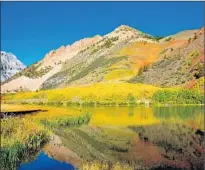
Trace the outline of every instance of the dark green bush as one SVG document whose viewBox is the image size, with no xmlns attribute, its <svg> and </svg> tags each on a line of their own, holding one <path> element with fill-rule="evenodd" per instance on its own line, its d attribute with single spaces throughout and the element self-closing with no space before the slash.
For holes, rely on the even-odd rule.
<svg viewBox="0 0 205 170">
<path fill-rule="evenodd" d="M 204 97 L 203 93 L 195 90 L 185 89 L 181 89 L 179 90 L 175 90 L 177 91 L 171 90 L 159 90 L 154 93 L 152 97 L 153 102 L 155 103 L 159 103 L 166 104 L 164 103 L 181 104 L 203 104 L 204 102 Z"/>
<path fill-rule="evenodd" d="M 164 40 L 167 41 L 167 42 L 171 40 L 173 38 L 169 37 Z"/>
<path fill-rule="evenodd" d="M 157 41 L 158 41 L 163 38 L 165 37 L 163 36 L 157 36 L 153 38 Z"/>
<path fill-rule="evenodd" d="M 160 103 L 175 103 L 177 96 L 177 95 L 176 91 L 168 90 L 159 90 L 157 91 L 153 94 L 152 100 L 155 102 Z"/>
<path fill-rule="evenodd" d="M 178 92 L 178 93 L 176 102 L 180 104 L 203 104 L 204 102 L 204 97 L 203 93 L 201 93 L 195 90 L 194 90 L 183 89 Z"/>
</svg>

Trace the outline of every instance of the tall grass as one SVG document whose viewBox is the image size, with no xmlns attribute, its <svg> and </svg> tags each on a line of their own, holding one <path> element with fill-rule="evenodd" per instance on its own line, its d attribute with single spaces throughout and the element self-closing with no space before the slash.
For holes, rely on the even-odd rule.
<svg viewBox="0 0 205 170">
<path fill-rule="evenodd" d="M 0 166 L 2 170 L 11 170 L 16 169 L 19 163 L 27 157 L 32 153 L 36 153 L 43 145 L 45 143 L 48 141 L 48 136 L 49 132 L 44 128 L 28 120 L 26 120 L 22 118 L 10 118 L 6 120 L 3 119 L 1 123 L 1 151 L 0 162 Z"/>
<path fill-rule="evenodd" d="M 42 124 L 50 128 L 65 127 L 78 126 L 83 124 L 87 124 L 89 123 L 91 118 L 91 114 L 90 113 L 86 113 L 77 117 L 59 117 L 55 119 L 50 120 L 48 119 L 43 119 L 39 121 Z"/>
</svg>

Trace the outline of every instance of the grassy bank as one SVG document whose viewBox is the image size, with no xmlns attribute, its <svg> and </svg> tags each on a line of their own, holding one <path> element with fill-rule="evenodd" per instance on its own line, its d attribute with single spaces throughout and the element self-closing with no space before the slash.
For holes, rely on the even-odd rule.
<svg viewBox="0 0 205 170">
<path fill-rule="evenodd" d="M 51 109 L 46 112 L 42 112 L 32 115 L 26 115 L 23 117 L 15 117 L 4 119 L 2 119 L 1 126 L 1 146 L 0 165 L 0 169 L 5 170 L 15 170 L 21 162 L 26 160 L 31 156 L 33 156 L 42 148 L 44 144 L 48 142 L 53 132 L 53 128 L 66 127 L 71 127 L 89 123 L 91 115 L 87 113 L 81 115 L 73 113 L 67 113 L 68 111 L 64 113 L 60 113 L 65 109 L 55 108 L 57 109 Z M 15 106 L 11 107 L 10 110 L 15 110 L 15 107 Z M 28 106 L 28 108 L 35 108 L 35 106 Z M 19 109 L 24 109 L 20 106 L 16 106 Z M 44 109 L 49 108 L 43 107 Z M 56 111 L 55 113 L 52 111 Z M 8 106 L 5 107 L 9 108 Z"/>
<path fill-rule="evenodd" d="M 122 106 L 131 106 L 143 104 L 147 103 L 156 105 L 157 104 L 203 104 L 204 96 L 203 91 L 195 90 L 191 90 L 180 88 L 161 88 L 143 84 L 118 83 L 118 84 L 99 83 L 91 86 L 77 87 L 71 87 L 59 89 L 49 90 L 34 92 L 23 92 L 14 94 L 10 94 L 3 96 L 3 101 L 5 102 L 25 104 L 27 103 L 29 104 L 52 105 L 60 106 L 63 105 L 67 106 L 78 105 L 80 106 L 85 105 L 94 106 L 99 105 Z"/>
<path fill-rule="evenodd" d="M 2 119 L 1 122 L 1 151 L 0 162 L 0 166 L 2 170 L 12 170 L 16 169 L 16 168 L 21 161 L 25 160 L 25 158 L 29 157 L 30 154 L 34 154 L 40 150 L 43 145 L 44 144 L 48 141 L 49 137 L 49 132 L 43 127 L 27 119 L 17 118 L 10 118 L 8 119 Z"/>
</svg>

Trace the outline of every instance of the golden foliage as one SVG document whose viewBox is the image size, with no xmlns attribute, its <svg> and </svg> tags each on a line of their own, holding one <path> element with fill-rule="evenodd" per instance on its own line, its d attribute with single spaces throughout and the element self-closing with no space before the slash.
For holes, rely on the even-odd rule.
<svg viewBox="0 0 205 170">
<path fill-rule="evenodd" d="M 49 102 L 63 102 L 63 101 L 76 103 L 85 102 L 94 102 L 103 104 L 104 103 L 125 103 L 128 101 L 128 97 L 130 94 L 136 99 L 148 98 L 150 99 L 155 91 L 160 89 L 160 88 L 152 86 L 153 85 L 138 84 L 122 83 L 99 83 L 89 86 L 73 87 L 69 87 L 60 89 L 48 90 L 36 92 L 31 92 L 17 93 L 13 95 L 8 95 L 4 97 L 4 100 L 14 100 L 35 99 L 45 99 Z"/>
</svg>

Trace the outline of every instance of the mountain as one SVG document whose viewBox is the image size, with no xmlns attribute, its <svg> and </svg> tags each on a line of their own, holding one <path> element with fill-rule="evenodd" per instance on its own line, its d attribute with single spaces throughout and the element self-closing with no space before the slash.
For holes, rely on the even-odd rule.
<svg viewBox="0 0 205 170">
<path fill-rule="evenodd" d="M 34 91 L 39 89 L 42 83 L 44 82 L 50 77 L 59 72 L 60 72 L 62 65 L 65 61 L 70 59 L 80 52 L 82 50 L 83 50 L 94 43 L 102 39 L 102 37 L 98 35 L 91 38 L 85 38 L 81 40 L 75 42 L 71 45 L 69 45 L 65 47 L 63 46 L 58 49 L 50 51 L 50 52 L 46 54 L 44 58 L 40 61 L 34 64 L 22 71 L 14 75 L 14 76 L 7 80 L 7 82 L 2 85 L 2 92 L 12 91 L 25 90 L 30 90 Z"/>
<path fill-rule="evenodd" d="M 204 29 L 198 30 L 188 30 L 180 32 L 176 34 L 165 37 L 155 37 L 125 25 L 121 25 L 109 33 L 103 36 L 96 35 L 96 36 L 89 38 L 85 38 L 67 46 L 63 46 L 46 54 L 44 58 L 30 67 L 18 73 L 10 79 L 2 87 L 2 91 L 17 91 L 22 88 L 26 90 L 39 90 L 59 88 L 70 86 L 82 86 L 89 85 L 100 82 L 105 82 L 109 83 L 118 82 L 127 82 L 134 83 L 138 82 L 160 86 L 166 86 L 166 87 L 185 84 L 191 82 L 203 76 L 202 67 L 204 62 L 203 57 Z"/>
<path fill-rule="evenodd" d="M 159 54 L 159 59 L 149 67 L 147 67 L 141 70 L 140 74 L 136 75 L 135 77 L 131 79 L 131 82 L 150 84 L 157 86 L 163 86 L 167 87 L 179 85 L 192 82 L 197 80 L 204 76 L 204 28 L 193 32 L 187 38 L 179 41 L 180 45 L 177 46 L 176 44 L 177 35 L 173 36 L 176 40 L 170 40 L 169 44 L 167 44 L 165 49 Z"/>
<path fill-rule="evenodd" d="M 48 79 L 42 84 L 41 89 L 46 89 L 62 87 L 69 86 L 83 85 L 87 85 L 99 82 L 110 81 L 121 81 L 126 80 L 134 75 L 136 71 L 136 67 L 131 68 L 132 65 L 129 60 L 130 57 L 124 54 L 120 51 L 125 47 L 133 43 L 142 43 L 145 41 L 148 43 L 154 43 L 155 41 L 151 39 L 146 38 L 146 36 L 150 36 L 141 32 L 130 27 L 122 25 L 110 33 L 103 36 L 101 40 L 81 51 L 71 59 L 64 63 L 63 63 L 61 71 L 52 76 Z"/>
<path fill-rule="evenodd" d="M 1 54 L 1 83 L 5 81 L 20 71 L 26 68 L 26 66 L 20 61 L 19 61 L 15 55 L 11 53 L 7 53 L 7 52 L 2 51 L 0 52 Z"/>
</svg>

